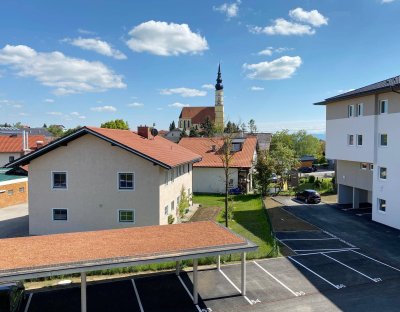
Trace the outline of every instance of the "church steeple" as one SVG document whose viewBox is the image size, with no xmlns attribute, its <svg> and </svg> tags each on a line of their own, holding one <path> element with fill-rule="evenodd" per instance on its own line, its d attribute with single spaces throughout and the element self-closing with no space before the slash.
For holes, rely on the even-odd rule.
<svg viewBox="0 0 400 312">
<path fill-rule="evenodd" d="M 216 78 L 217 84 L 215 85 L 215 89 L 218 90 L 223 90 L 222 77 L 221 78 L 220 62 L 219 64 L 218 69 L 217 80 Z"/>
</svg>

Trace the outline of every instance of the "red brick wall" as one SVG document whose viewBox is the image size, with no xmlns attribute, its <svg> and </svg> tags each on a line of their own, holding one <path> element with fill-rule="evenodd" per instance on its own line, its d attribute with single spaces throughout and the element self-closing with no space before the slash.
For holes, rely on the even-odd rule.
<svg viewBox="0 0 400 312">
<path fill-rule="evenodd" d="M 28 201 L 28 184 L 25 180 L 25 182 L 21 182 L 12 184 L 4 185 L 0 185 L 0 208 L 2 208 L 18 204 L 25 203 Z M 13 194 L 9 196 L 9 191 L 11 191 L 11 189 Z M 20 188 L 23 188 L 23 192 L 20 191 Z M 1 192 L 4 191 L 6 192 Z"/>
</svg>

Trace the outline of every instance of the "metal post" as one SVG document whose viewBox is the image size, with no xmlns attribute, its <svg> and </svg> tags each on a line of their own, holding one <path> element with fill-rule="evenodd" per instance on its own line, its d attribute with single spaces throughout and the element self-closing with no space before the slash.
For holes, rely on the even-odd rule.
<svg viewBox="0 0 400 312">
<path fill-rule="evenodd" d="M 198 259 L 194 259 L 193 262 L 193 301 L 196 306 L 198 303 Z"/>
<path fill-rule="evenodd" d="M 217 269 L 220 270 L 220 262 L 221 258 L 219 254 L 217 257 Z"/>
<path fill-rule="evenodd" d="M 245 296 L 246 294 L 246 252 L 243 252 L 241 255 L 241 292 L 242 296 Z"/>
<path fill-rule="evenodd" d="M 83 272 L 81 274 L 81 312 L 86 312 L 87 310 L 87 305 L 86 288 L 86 274 L 87 273 Z"/>
<path fill-rule="evenodd" d="M 180 261 L 176 261 L 176 275 L 179 276 L 180 274 Z"/>
</svg>

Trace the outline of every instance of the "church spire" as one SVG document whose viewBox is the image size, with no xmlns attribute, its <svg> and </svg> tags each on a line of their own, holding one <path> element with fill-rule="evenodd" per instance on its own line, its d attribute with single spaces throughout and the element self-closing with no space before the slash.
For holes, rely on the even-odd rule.
<svg viewBox="0 0 400 312">
<path fill-rule="evenodd" d="M 223 90 L 222 78 L 221 77 L 220 62 L 219 64 L 218 69 L 217 80 L 216 78 L 217 84 L 215 85 L 215 89 L 218 90 Z"/>
</svg>

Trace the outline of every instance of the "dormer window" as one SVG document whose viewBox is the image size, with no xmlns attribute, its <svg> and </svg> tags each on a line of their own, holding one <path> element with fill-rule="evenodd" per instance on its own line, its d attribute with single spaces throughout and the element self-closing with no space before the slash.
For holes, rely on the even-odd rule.
<svg viewBox="0 0 400 312">
<path fill-rule="evenodd" d="M 241 151 L 242 147 L 242 144 L 240 143 L 232 143 L 232 152 L 234 152 Z"/>
</svg>

